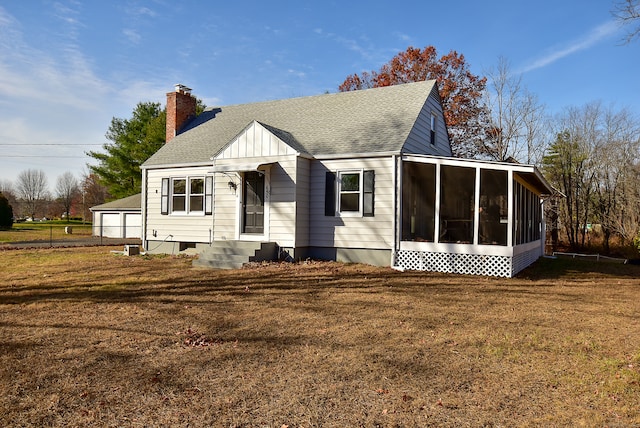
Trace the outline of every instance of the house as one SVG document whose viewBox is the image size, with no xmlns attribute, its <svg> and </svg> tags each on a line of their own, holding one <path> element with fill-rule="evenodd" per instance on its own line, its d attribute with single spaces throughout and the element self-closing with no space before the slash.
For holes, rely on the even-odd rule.
<svg viewBox="0 0 640 428">
<path fill-rule="evenodd" d="M 141 238 L 141 193 L 131 196 L 89 208 L 91 209 L 93 220 L 93 236 L 116 238 Z"/>
<path fill-rule="evenodd" d="M 176 90 L 167 94 L 167 143 L 143 164 L 142 241 L 148 252 L 180 252 L 191 248 L 200 253 L 198 264 L 232 268 L 250 260 L 313 258 L 391 266 L 398 268 L 511 277 L 541 256 L 544 246 L 542 196 L 553 190 L 534 166 L 453 158 L 436 81 L 425 81 L 374 89 L 211 108 L 195 118 L 195 99 L 188 88 L 177 84 Z"/>
</svg>

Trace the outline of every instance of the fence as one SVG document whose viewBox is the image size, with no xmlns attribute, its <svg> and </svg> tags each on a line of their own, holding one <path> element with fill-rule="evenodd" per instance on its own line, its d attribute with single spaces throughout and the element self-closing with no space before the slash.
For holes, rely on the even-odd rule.
<svg viewBox="0 0 640 428">
<path fill-rule="evenodd" d="M 0 246 L 19 247 L 53 247 L 76 246 L 108 245 L 131 244 L 140 244 L 139 236 L 133 237 L 129 231 L 123 231 L 124 238 L 111 237 L 101 232 L 100 228 L 95 228 L 90 224 L 42 224 L 29 222 L 14 224 L 12 229 L 7 231 L 0 231 Z M 140 228 L 138 225 L 137 230 L 139 235 Z"/>
<path fill-rule="evenodd" d="M 627 259 L 620 258 L 616 258 L 605 256 L 598 254 L 584 254 L 574 253 L 556 252 L 552 252 L 553 256 L 565 258 L 569 258 L 583 260 L 593 260 L 597 262 L 604 261 L 602 262 L 607 262 L 625 264 L 627 263 Z"/>
</svg>

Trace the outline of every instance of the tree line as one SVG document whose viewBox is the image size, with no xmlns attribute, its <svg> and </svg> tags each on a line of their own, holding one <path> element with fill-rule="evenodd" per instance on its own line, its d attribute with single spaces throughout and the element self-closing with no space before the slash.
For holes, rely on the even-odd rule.
<svg viewBox="0 0 640 428">
<path fill-rule="evenodd" d="M 28 169 L 20 172 L 14 182 L 7 180 L 0 181 L 0 194 L 11 211 L 11 216 L 13 221 L 62 218 L 68 219 L 73 218 L 85 221 L 91 221 L 90 207 L 106 202 L 111 197 L 106 186 L 102 184 L 98 176 L 92 173 L 86 173 L 78 178 L 70 172 L 66 172 L 57 177 L 53 193 L 49 189 L 49 181 L 44 171 L 36 169 Z"/>
</svg>

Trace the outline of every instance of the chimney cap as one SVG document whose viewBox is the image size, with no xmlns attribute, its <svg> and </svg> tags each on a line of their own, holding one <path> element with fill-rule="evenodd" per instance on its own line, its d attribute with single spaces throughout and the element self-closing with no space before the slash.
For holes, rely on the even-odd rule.
<svg viewBox="0 0 640 428">
<path fill-rule="evenodd" d="M 178 83 L 178 84 L 173 85 L 175 86 L 175 92 L 179 92 L 187 94 L 191 94 L 190 93 L 192 89 L 187 87 L 187 86 Z"/>
</svg>

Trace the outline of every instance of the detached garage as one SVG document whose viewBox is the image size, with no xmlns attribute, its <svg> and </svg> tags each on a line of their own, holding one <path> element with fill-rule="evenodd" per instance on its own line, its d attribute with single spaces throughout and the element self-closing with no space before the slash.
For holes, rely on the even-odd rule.
<svg viewBox="0 0 640 428">
<path fill-rule="evenodd" d="M 93 236 L 116 238 L 141 238 L 141 194 L 137 194 L 128 197 L 100 205 L 91 208 L 93 219 Z"/>
</svg>

